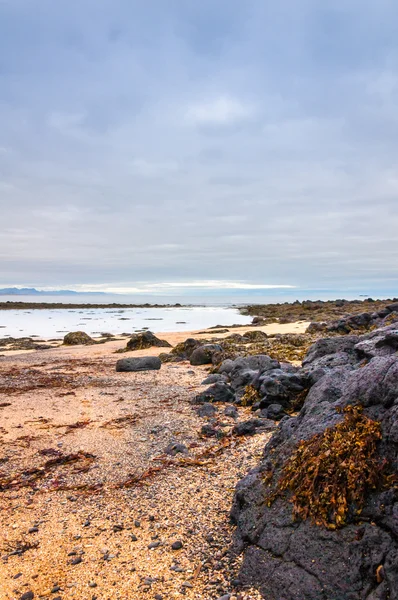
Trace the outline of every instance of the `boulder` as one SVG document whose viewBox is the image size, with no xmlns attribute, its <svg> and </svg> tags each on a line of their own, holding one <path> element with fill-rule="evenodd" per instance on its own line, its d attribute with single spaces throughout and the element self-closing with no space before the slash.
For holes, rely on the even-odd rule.
<svg viewBox="0 0 398 600">
<path fill-rule="evenodd" d="M 159 370 L 162 364 L 159 358 L 151 356 L 143 357 L 127 358 L 118 360 L 116 364 L 116 372 L 132 372 L 152 370 Z"/>
<path fill-rule="evenodd" d="M 218 409 L 213 404 L 206 402 L 205 403 L 199 406 L 196 410 L 197 414 L 201 417 L 210 418 L 214 416 L 218 411 Z"/>
<path fill-rule="evenodd" d="M 206 344 L 198 347 L 194 349 L 190 357 L 190 364 L 194 366 L 204 365 L 207 364 L 211 364 L 213 355 L 217 352 L 222 352 L 222 347 L 217 344 Z"/>
<path fill-rule="evenodd" d="M 308 377 L 308 369 L 319 367 L 319 378 L 310 381 L 310 388 L 300 412 L 297 417 L 284 417 L 266 447 L 261 462 L 237 484 L 231 516 L 235 524 L 234 551 L 244 553 L 239 578 L 243 586 L 255 586 L 266 600 L 398 600 L 398 493 L 395 479 L 386 475 L 398 472 L 398 358 L 394 328 L 385 328 L 366 335 L 320 340 L 311 347 L 304 362 L 303 377 Z M 342 490 L 332 497 L 325 482 L 322 486 L 322 501 L 329 502 L 331 507 L 322 520 L 311 517 L 314 506 L 313 501 L 301 506 L 302 511 L 294 514 L 293 503 L 297 501 L 296 491 L 278 487 L 286 468 L 298 453 L 299 444 L 317 443 L 317 436 L 336 435 L 337 446 L 326 445 L 323 451 L 325 457 L 337 447 L 343 452 L 346 443 L 356 444 L 356 417 L 378 432 L 367 460 L 372 461 L 375 483 L 364 488 L 362 503 L 349 501 L 341 513 L 334 513 L 333 503 L 347 493 L 346 478 L 354 467 L 352 462 L 362 456 L 363 446 L 356 447 L 328 473 L 335 474 L 335 468 L 341 468 L 343 473 L 337 481 Z M 351 421 L 353 429 L 339 438 L 337 434 L 350 415 L 358 415 Z M 361 485 L 367 472 L 360 471 L 350 482 L 353 487 Z M 299 473 L 298 481 L 312 477 L 310 469 Z M 322 446 L 307 455 L 310 465 Z M 313 498 L 316 503 L 321 497 L 314 492 Z"/>
<path fill-rule="evenodd" d="M 256 331 L 248 331 L 244 333 L 242 337 L 244 342 L 261 342 L 265 341 L 268 337 L 266 333 L 262 331 L 258 330 Z"/>
<path fill-rule="evenodd" d="M 326 330 L 327 324 L 324 322 L 311 322 L 309 326 L 307 327 L 306 332 L 306 333 L 310 333 L 309 334 L 322 332 Z"/>
<path fill-rule="evenodd" d="M 75 332 L 71 332 L 64 336 L 63 343 L 65 345 L 91 345 L 96 343 L 88 334 L 82 331 L 77 331 Z"/>
<path fill-rule="evenodd" d="M 189 338 L 184 341 L 178 344 L 173 348 L 170 354 L 177 356 L 184 360 L 189 360 L 193 351 L 200 346 L 203 345 L 203 342 L 193 338 Z"/>
<path fill-rule="evenodd" d="M 269 419 L 276 420 L 281 420 L 286 413 L 285 412 L 283 408 L 280 404 L 270 404 L 266 410 L 261 412 L 265 412 L 264 416 Z"/>
<path fill-rule="evenodd" d="M 171 344 L 164 340 L 158 339 L 151 331 L 146 331 L 146 332 L 134 334 L 131 337 L 128 341 L 126 346 L 126 350 L 131 351 L 145 349 L 152 347 L 171 347 Z"/>
<path fill-rule="evenodd" d="M 202 404 L 210 402 L 228 402 L 232 403 L 235 399 L 235 394 L 232 388 L 228 384 L 221 382 L 217 382 L 211 386 L 206 390 L 196 396 L 193 400 L 193 404 Z"/>
</svg>

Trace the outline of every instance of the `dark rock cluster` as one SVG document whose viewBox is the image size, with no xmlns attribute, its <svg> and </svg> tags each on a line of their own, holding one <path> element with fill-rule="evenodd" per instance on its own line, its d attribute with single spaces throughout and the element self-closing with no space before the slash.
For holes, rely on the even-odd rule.
<svg viewBox="0 0 398 600">
<path fill-rule="evenodd" d="M 306 389 L 308 376 L 298 368 L 288 363 L 281 363 L 265 355 L 255 355 L 244 357 L 240 357 L 234 360 L 228 359 L 222 362 L 216 374 L 211 375 L 204 382 L 213 384 L 193 399 L 193 403 L 198 404 L 217 402 L 233 403 L 246 406 L 251 404 L 253 412 L 259 412 L 259 417 L 279 420 L 293 407 L 296 400 Z M 252 423 L 248 427 L 248 431 L 255 431 Z"/>
<path fill-rule="evenodd" d="M 303 389 L 304 404 L 297 416 L 285 416 L 265 449 L 261 463 L 237 484 L 231 516 L 237 526 L 234 544 L 236 552 L 244 552 L 240 576 L 241 585 L 256 586 L 266 600 L 398 600 L 398 493 L 396 476 L 398 465 L 398 326 L 390 325 L 363 335 L 347 335 L 318 340 L 310 349 L 300 370 L 273 364 L 269 357 L 252 357 L 242 369 L 237 369 L 236 361 L 223 365 L 219 371 L 228 373 L 230 387 L 236 391 L 249 382 L 258 390 L 262 402 L 288 406 Z M 310 518 L 303 520 L 294 517 L 291 492 L 284 492 L 269 503 L 270 490 L 274 490 L 287 463 L 303 440 L 307 441 L 341 424 L 346 406 L 358 406 L 365 416 L 380 426 L 381 438 L 377 443 L 377 458 L 390 475 L 383 487 L 368 490 L 361 512 L 356 506 L 350 507 L 350 517 L 343 526 L 334 529 L 312 523 Z M 392 306 L 387 315 L 377 317 L 384 319 L 395 312 L 397 306 Z"/>
<path fill-rule="evenodd" d="M 307 329 L 307 333 L 328 332 L 335 332 L 341 334 L 347 334 L 354 331 L 363 331 L 381 327 L 398 322 L 398 301 L 385 306 L 377 311 L 371 312 L 364 312 L 357 314 L 350 314 L 343 316 L 339 319 L 328 322 L 312 322 Z"/>
</svg>

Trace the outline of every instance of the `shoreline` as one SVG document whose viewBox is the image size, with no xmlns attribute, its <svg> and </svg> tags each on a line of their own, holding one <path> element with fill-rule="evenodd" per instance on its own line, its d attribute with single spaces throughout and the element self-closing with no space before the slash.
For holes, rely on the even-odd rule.
<svg viewBox="0 0 398 600">
<path fill-rule="evenodd" d="M 108 343 L 85 346 L 57 346 L 47 350 L 10 352 L 0 360 L 0 390 L 5 401 L 1 407 L 0 453 L 2 474 L 0 506 L 3 512 L 4 560 L 0 562 L 0 573 L 5 600 L 14 600 L 30 589 L 38 598 L 51 596 L 51 589 L 59 589 L 62 598 L 92 600 L 93 594 L 115 600 L 123 596 L 144 600 L 158 596 L 179 599 L 182 594 L 189 600 L 219 598 L 230 590 L 230 579 L 240 568 L 228 552 L 232 529 L 227 517 L 236 485 L 242 474 L 256 465 L 271 434 L 271 429 L 252 437 L 235 438 L 231 433 L 237 419 L 244 422 L 253 416 L 249 407 L 237 406 L 238 417 L 228 416 L 222 404 L 216 407 L 225 438 L 204 437 L 201 430 L 209 423 L 192 404 L 193 397 L 204 390 L 203 382 L 212 365 L 192 366 L 188 361 L 162 364 L 160 371 L 117 373 L 114 366 L 121 356 L 114 351 L 126 345 L 126 336 Z M 212 329 L 201 331 L 159 333 L 174 346 L 190 336 L 200 339 L 212 337 Z M 274 323 L 254 328 L 268 333 L 296 333 L 307 325 Z M 121 355 L 127 357 L 152 356 L 171 349 L 153 347 Z M 167 447 L 178 442 L 188 450 L 174 456 L 167 453 Z M 250 324 L 215 336 L 222 337 L 254 329 Z M 247 590 L 244 600 L 261 598 L 258 592 Z M 177 551 L 171 547 L 180 542 Z"/>
<path fill-rule="evenodd" d="M 224 339 L 234 333 L 244 334 L 248 331 L 261 331 L 271 336 L 281 334 L 299 334 L 304 333 L 310 322 L 301 321 L 301 322 L 283 324 L 277 323 L 270 323 L 262 326 L 244 325 L 224 326 L 230 331 L 223 333 L 214 333 L 214 329 L 165 332 L 153 332 L 157 337 L 165 340 L 170 343 L 173 347 L 189 338 L 194 338 L 200 340 L 206 340 L 210 338 L 217 340 Z M 0 347 L 0 358 L 7 356 L 15 356 L 26 353 L 49 352 L 55 349 L 67 351 L 76 351 L 80 354 L 86 352 L 89 354 L 93 353 L 98 355 L 101 352 L 95 352 L 94 349 L 105 348 L 110 351 L 104 354 L 114 353 L 119 347 L 121 342 L 125 343 L 131 336 L 131 334 L 127 335 L 115 335 L 108 339 L 100 337 L 92 339 L 96 342 L 91 345 L 63 345 L 63 338 L 56 340 L 53 338 L 33 338 L 34 343 L 40 344 L 45 343 L 53 346 L 47 350 L 37 349 L 24 349 L 8 350 L 4 347 Z M 160 348 L 155 346 L 144 350 L 129 351 L 128 355 L 138 356 L 149 355 L 155 355 L 168 350 L 165 348 Z M 27 339 L 23 337 L 21 338 L 12 338 L 17 341 Z M 2 352 L 6 352 L 5 356 Z"/>
</svg>

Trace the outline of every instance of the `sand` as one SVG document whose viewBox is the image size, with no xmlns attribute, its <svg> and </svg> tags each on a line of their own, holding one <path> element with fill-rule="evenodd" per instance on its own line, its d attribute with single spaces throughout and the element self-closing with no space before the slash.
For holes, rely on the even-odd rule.
<svg viewBox="0 0 398 600">
<path fill-rule="evenodd" d="M 233 531 L 228 518 L 235 484 L 258 460 L 270 434 L 266 432 L 248 439 L 228 435 L 222 440 L 204 438 L 199 434 L 205 419 L 199 418 L 189 401 L 203 388 L 201 382 L 209 370 L 205 367 L 191 367 L 188 363 L 164 364 L 159 372 L 115 373 L 115 363 L 120 357 L 158 354 L 166 349 L 155 348 L 122 355 L 113 353 L 126 345 L 123 339 L 93 346 L 61 347 L 43 351 L 10 353 L 0 359 L 0 487 L 0 506 L 2 510 L 2 531 L 0 553 L 0 600 L 19 600 L 23 592 L 32 591 L 39 598 L 94 600 L 171 598 L 214 599 L 233 591 L 230 582 L 237 573 L 237 563 L 229 551 Z M 268 333 L 302 333 L 307 323 L 257 327 Z M 172 442 L 183 443 L 189 451 L 186 455 L 168 456 L 163 451 Z M 173 345 L 197 333 L 160 334 Z M 227 434 L 235 422 L 223 415 L 223 407 L 219 407 L 218 420 Z M 246 599 L 259 597 L 252 589 L 234 593 L 236 598 Z M 240 408 L 239 421 L 251 417 L 249 409 Z M 172 543 L 182 541 L 182 549 L 172 550 Z M 235 329 L 240 333 L 254 328 L 243 327 Z"/>
</svg>

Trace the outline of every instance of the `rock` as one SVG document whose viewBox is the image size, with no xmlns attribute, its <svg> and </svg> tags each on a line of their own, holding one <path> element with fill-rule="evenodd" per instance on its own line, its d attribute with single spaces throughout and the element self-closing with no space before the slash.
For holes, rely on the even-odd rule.
<svg viewBox="0 0 398 600">
<path fill-rule="evenodd" d="M 214 374 L 212 374 L 205 378 L 201 383 L 201 385 L 208 385 L 213 384 L 220 381 L 225 381 L 224 377 L 220 374 L 216 373 Z"/>
<path fill-rule="evenodd" d="M 280 369 L 274 369 L 259 375 L 253 382 L 254 387 L 258 390 L 261 397 L 260 408 L 266 408 L 272 404 L 276 404 L 280 405 L 284 408 L 288 408 L 298 395 L 304 391 L 307 383 L 306 378 L 299 373 L 294 373 Z"/>
<path fill-rule="evenodd" d="M 255 325 L 264 324 L 265 321 L 266 323 L 266 318 L 264 317 L 259 316 L 255 316 L 252 320 L 252 325 Z"/>
<path fill-rule="evenodd" d="M 202 405 L 197 408 L 196 411 L 199 417 L 206 417 L 210 418 L 214 416 L 218 411 L 216 407 L 212 404 L 206 402 Z"/>
<path fill-rule="evenodd" d="M 175 550 L 180 550 L 183 546 L 183 545 L 182 541 L 178 540 L 174 542 L 173 542 L 171 546 L 172 550 L 177 551 Z"/>
<path fill-rule="evenodd" d="M 131 337 L 127 342 L 126 349 L 130 351 L 145 349 L 152 347 L 171 347 L 171 344 L 164 340 L 158 339 L 151 331 L 146 331 L 146 332 L 134 334 Z"/>
<path fill-rule="evenodd" d="M 352 335 L 341 337 L 337 337 L 325 338 L 318 340 L 312 345 L 310 347 L 303 362 L 303 366 L 309 365 L 319 358 L 329 355 L 335 354 L 339 352 L 344 352 L 348 354 L 355 354 L 354 348 L 355 344 L 359 342 L 359 337 Z"/>
<path fill-rule="evenodd" d="M 280 404 L 272 404 L 270 405 L 269 405 L 265 412 L 267 414 L 263 416 L 265 416 L 269 419 L 275 420 L 279 420 L 286 414 L 283 408 Z"/>
<path fill-rule="evenodd" d="M 75 332 L 71 332 L 64 336 L 63 343 L 65 345 L 91 345 L 96 343 L 89 335 L 82 331 L 77 331 Z"/>
<path fill-rule="evenodd" d="M 217 344 L 206 344 L 201 346 L 200 346 L 193 351 L 190 357 L 190 364 L 194 366 L 204 365 L 207 364 L 211 364 L 213 355 L 217 352 L 222 352 L 222 347 Z"/>
<path fill-rule="evenodd" d="M 235 419 L 237 419 L 239 415 L 238 411 L 235 406 L 231 405 L 230 405 L 225 408 L 224 413 L 225 416 Z"/>
<path fill-rule="evenodd" d="M 162 363 L 174 363 L 181 362 L 185 359 L 177 355 L 173 355 L 170 351 L 170 353 L 160 353 L 159 355 L 159 359 L 160 359 Z"/>
<path fill-rule="evenodd" d="M 165 448 L 164 453 L 172 456 L 176 456 L 179 453 L 185 454 L 189 452 L 188 451 L 187 447 L 183 444 L 182 444 L 175 442 L 176 443 L 171 443 Z"/>
<path fill-rule="evenodd" d="M 397 312 L 398 314 L 398 302 L 396 302 L 391 304 L 390 304 L 386 306 L 386 308 L 390 313 L 395 312 Z"/>
<path fill-rule="evenodd" d="M 222 437 L 222 433 L 220 430 L 215 428 L 209 424 L 206 424 L 201 427 L 200 433 L 205 437 Z"/>
<path fill-rule="evenodd" d="M 232 433 L 238 436 L 253 435 L 262 431 L 273 429 L 275 429 L 275 424 L 265 419 L 252 419 L 236 424 L 233 428 Z"/>
<path fill-rule="evenodd" d="M 309 369 L 319 367 L 318 378 L 309 382 L 310 388 L 298 417 L 284 417 L 266 447 L 260 464 L 237 484 L 231 516 L 236 526 L 234 544 L 236 552 L 244 552 L 239 578 L 243 586 L 255 586 L 266 600 L 398 600 L 398 496 L 392 480 L 386 479 L 384 487 L 368 488 L 365 494 L 362 512 L 357 514 L 358 506 L 350 506 L 346 523 L 336 529 L 314 524 L 311 520 L 294 517 L 290 494 L 285 492 L 269 502 L 265 501 L 278 482 L 284 467 L 300 443 L 333 428 L 345 418 L 345 409 L 350 406 L 361 406 L 363 416 L 380 424 L 381 436 L 374 458 L 394 472 L 398 471 L 398 354 L 395 348 L 396 339 L 393 328 L 380 329 L 361 336 L 337 337 L 318 341 L 310 348 L 299 376 L 306 378 Z"/>
<path fill-rule="evenodd" d="M 31 591 L 27 591 L 20 596 L 20 600 L 33 600 L 34 598 L 35 597 L 33 592 Z"/>
<path fill-rule="evenodd" d="M 202 404 L 210 402 L 234 402 L 235 396 L 233 389 L 227 384 L 222 382 L 218 382 L 211 386 L 206 390 L 196 396 L 193 400 L 193 404 Z"/>
<path fill-rule="evenodd" d="M 261 342 L 265 341 L 268 337 L 266 333 L 262 331 L 256 330 L 258 331 L 248 331 L 243 334 L 243 339 L 246 343 L 248 341 L 252 343 L 255 342 Z"/>
<path fill-rule="evenodd" d="M 203 342 L 192 338 L 188 338 L 183 342 L 178 344 L 172 349 L 171 354 L 178 356 L 184 360 L 189 360 L 194 350 L 203 344 Z"/>
<path fill-rule="evenodd" d="M 324 322 L 311 322 L 309 326 L 307 327 L 306 332 L 310 334 L 315 333 L 322 332 L 326 330 L 327 324 Z"/>
<path fill-rule="evenodd" d="M 116 371 L 121 372 L 131 372 L 151 370 L 159 370 L 161 367 L 161 360 L 157 357 L 147 356 L 149 357 L 141 357 L 121 359 L 117 361 L 116 366 Z"/>
</svg>

